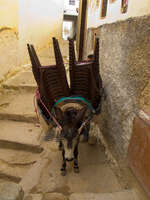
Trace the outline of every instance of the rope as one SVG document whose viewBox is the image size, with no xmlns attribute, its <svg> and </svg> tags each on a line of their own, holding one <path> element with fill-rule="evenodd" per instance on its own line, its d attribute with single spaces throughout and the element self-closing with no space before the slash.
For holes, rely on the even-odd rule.
<svg viewBox="0 0 150 200">
<path fill-rule="evenodd" d="M 59 103 L 66 100 L 73 100 L 82 101 L 87 104 L 90 110 L 91 110 L 91 114 L 89 118 L 84 122 L 83 123 L 80 128 L 79 132 L 81 132 L 81 131 L 91 120 L 93 116 L 93 114 L 99 113 L 101 109 L 101 103 L 100 103 L 96 112 L 94 112 L 94 110 L 92 106 L 85 98 L 78 96 L 79 97 L 75 97 L 71 96 L 73 97 L 63 97 L 58 100 L 55 104 L 54 107 Z M 58 128 L 61 133 L 62 129 L 62 128 L 58 121 L 56 120 L 54 116 L 50 113 L 48 109 L 41 99 L 40 94 L 38 89 L 37 89 L 34 96 L 34 105 L 37 118 L 38 122 L 39 120 L 39 118 L 37 110 L 36 100 L 39 99 L 41 103 L 49 115 L 50 117 L 54 122 Z M 104 91 L 102 87 L 102 91 L 100 91 L 102 95 L 103 98 L 104 95 Z M 40 127 L 40 125 L 41 124 L 37 123 L 37 127 Z"/>
<path fill-rule="evenodd" d="M 35 110 L 34 110 L 36 114 L 37 121 L 36 126 L 40 128 L 40 123 L 37 122 L 39 122 L 39 118 L 37 110 L 37 107 L 35 101 L 36 103 L 36 95 L 34 95 L 34 97 L 33 101 Z"/>
<path fill-rule="evenodd" d="M 37 115 L 38 120 L 39 118 L 39 117 L 37 113 L 37 108 L 35 104 L 35 100 L 39 99 L 41 103 L 49 115 L 50 117 L 54 122 L 59 129 L 60 133 L 62 129 L 62 127 L 61 126 L 52 114 L 51 114 L 46 106 L 41 99 L 40 96 L 39 90 L 37 89 L 35 93 L 34 100 L 35 111 Z"/>
<path fill-rule="evenodd" d="M 79 135 L 81 133 L 82 129 L 88 125 L 93 117 L 94 116 L 90 116 L 86 121 L 82 123 L 81 127 L 79 129 Z"/>
</svg>

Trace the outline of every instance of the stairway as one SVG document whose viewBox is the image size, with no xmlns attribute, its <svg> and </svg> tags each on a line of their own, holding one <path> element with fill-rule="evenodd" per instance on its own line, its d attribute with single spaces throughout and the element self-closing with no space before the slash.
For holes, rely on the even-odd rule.
<svg viewBox="0 0 150 200">
<path fill-rule="evenodd" d="M 113 171 L 106 157 L 103 146 L 99 145 L 91 146 L 85 143 L 80 144 L 79 162 L 80 168 L 80 173 L 76 174 L 73 172 L 71 163 L 68 165 L 67 174 L 64 178 L 60 175 L 61 159 L 62 159 L 56 143 L 54 142 L 43 142 L 43 135 L 40 129 L 35 126 L 36 116 L 34 112 L 33 99 L 36 86 L 34 80 L 31 70 L 30 68 L 19 73 L 3 84 L 4 90 L 0 97 L 0 125 L 1 129 L 0 134 L 0 182 L 6 182 L 8 181 L 18 183 L 23 189 L 25 193 L 25 200 L 31 199 L 34 200 L 108 200 L 140 200 L 133 189 L 126 190 L 119 181 L 119 180 Z"/>
<path fill-rule="evenodd" d="M 16 83 L 16 87 L 13 87 L 13 83 L 9 88 L 9 81 L 5 83 L 7 88 L 5 88 L 0 96 L 0 139 L 0 180 L 6 182 L 4 181 L 9 181 L 19 183 L 24 176 L 27 172 L 32 166 L 40 157 L 40 155 L 43 150 L 41 146 L 41 130 L 35 126 L 36 125 L 30 122 L 35 122 L 36 117 L 35 116 L 33 105 L 33 91 L 32 91 L 35 86 L 33 82 L 33 88 L 30 81 L 31 87 L 22 85 L 22 80 L 27 81 L 23 78 L 29 77 L 30 72 L 24 70 L 23 77 L 20 73 L 10 79 Z M 17 77 L 22 78 L 17 81 Z"/>
</svg>

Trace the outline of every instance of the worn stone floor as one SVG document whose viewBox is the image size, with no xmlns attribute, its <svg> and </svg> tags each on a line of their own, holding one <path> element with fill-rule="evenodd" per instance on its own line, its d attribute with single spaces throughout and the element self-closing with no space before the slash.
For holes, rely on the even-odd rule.
<svg viewBox="0 0 150 200">
<path fill-rule="evenodd" d="M 72 164 L 69 164 L 67 170 L 67 174 L 64 178 L 60 174 L 61 160 L 61 153 L 58 149 L 58 144 L 54 142 L 44 142 L 44 135 L 41 129 L 36 126 L 36 121 L 37 119 L 34 110 L 33 99 L 36 86 L 31 70 L 31 67 L 28 67 L 14 76 L 10 79 L 3 83 L 3 88 L 0 95 L 0 125 L 1 129 L 0 134 L 0 182 L 14 182 L 20 184 L 25 193 L 25 200 L 64 200 L 68 199 L 73 200 L 121 200 L 148 200 L 144 192 L 135 179 L 131 172 L 127 171 L 125 166 L 122 166 L 122 171 L 118 165 L 113 165 L 106 156 L 104 147 L 100 144 L 91 145 L 87 143 L 81 143 L 79 150 L 79 158 L 80 172 L 79 174 L 75 174 L 72 169 Z M 44 56 L 46 50 L 46 59 L 48 55 L 46 49 L 43 53 Z"/>
</svg>

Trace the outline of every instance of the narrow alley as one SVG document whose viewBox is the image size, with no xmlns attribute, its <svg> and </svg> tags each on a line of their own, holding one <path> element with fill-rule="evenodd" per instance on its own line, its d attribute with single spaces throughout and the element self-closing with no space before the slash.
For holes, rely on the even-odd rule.
<svg viewBox="0 0 150 200">
<path fill-rule="evenodd" d="M 138 1 L 116 0 L 98 0 L 94 1 L 88 0 L 54 0 L 48 0 L 44 3 L 40 0 L 14 0 L 9 3 L 5 0 L 0 3 L 0 55 L 0 200 L 149 200 L 150 188 L 150 140 L 149 136 L 150 130 L 150 25 L 150 9 L 149 0 Z M 42 66 L 46 67 L 57 65 L 52 42 L 53 37 L 58 38 L 68 81 L 70 83 L 70 58 L 69 39 L 74 40 L 76 58 L 75 62 L 86 63 L 89 56 L 95 55 L 96 38 L 98 42 L 98 67 L 102 78 L 104 93 L 100 115 L 95 115 L 90 124 L 93 135 L 89 135 L 88 142 L 79 142 L 79 173 L 75 173 L 73 162 L 67 162 L 67 172 L 65 176 L 61 175 L 62 157 L 58 141 L 46 139 L 46 135 L 39 121 L 35 99 L 35 94 L 37 87 L 29 54 L 27 50 L 27 44 L 33 44 Z M 91 78 L 88 85 L 92 85 Z"/>
<path fill-rule="evenodd" d="M 137 200 L 136 193 L 143 198 L 147 199 L 138 183 L 128 168 L 123 163 L 123 169 L 120 168 L 119 165 L 106 154 L 107 150 L 104 145 L 100 143 L 94 144 L 80 143 L 80 155 L 79 161 L 80 169 L 80 173 L 76 174 L 73 172 L 71 164 L 69 165 L 66 177 L 62 177 L 60 174 L 61 156 L 61 152 L 59 152 L 57 143 L 53 141 L 44 141 L 44 134 L 40 128 L 36 126 L 37 119 L 35 114 L 33 101 L 35 93 L 36 86 L 30 65 L 25 65 L 26 67 L 3 83 L 3 89 L 1 90 L 0 107 L 0 124 L 1 128 L 0 141 L 0 163 L 1 161 L 0 172 L 1 181 L 4 185 L 8 180 L 11 188 L 11 183 L 19 183 L 26 195 L 26 200 L 31 199 L 47 200 L 52 199 L 68 199 L 72 200 L 81 199 L 98 199 L 133 200 L 133 199 Z M 43 51 L 41 51 L 40 56 L 42 61 L 45 65 L 48 60 L 48 49 L 44 49 L 44 53 L 46 57 L 42 58 Z M 54 59 L 49 59 L 52 64 Z"/>
</svg>

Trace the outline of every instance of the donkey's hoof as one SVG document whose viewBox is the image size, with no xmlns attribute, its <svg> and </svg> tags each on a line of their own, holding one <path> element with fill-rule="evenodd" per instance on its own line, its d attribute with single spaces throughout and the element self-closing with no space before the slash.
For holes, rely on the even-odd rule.
<svg viewBox="0 0 150 200">
<path fill-rule="evenodd" d="M 74 172 L 77 173 L 79 173 L 79 171 L 80 173 L 79 168 L 74 168 Z"/>
<path fill-rule="evenodd" d="M 62 172 L 61 170 L 61 175 L 63 176 L 67 176 L 66 175 L 67 172 L 63 170 Z"/>
</svg>

